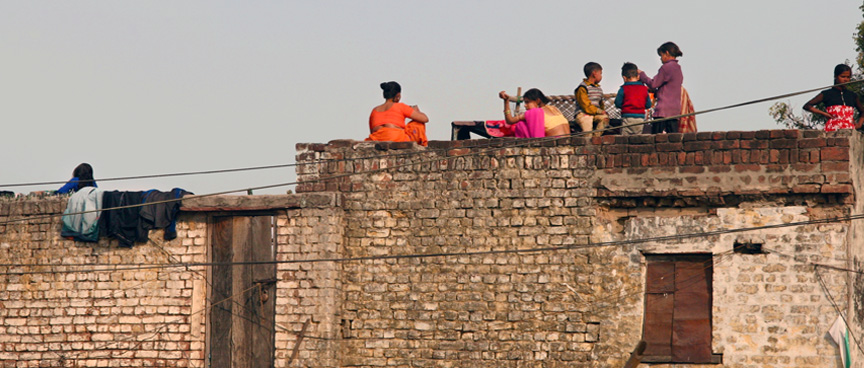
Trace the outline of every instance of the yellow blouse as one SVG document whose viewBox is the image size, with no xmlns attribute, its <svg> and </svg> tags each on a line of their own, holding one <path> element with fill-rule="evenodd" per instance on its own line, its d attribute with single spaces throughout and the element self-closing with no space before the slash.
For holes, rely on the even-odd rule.
<svg viewBox="0 0 864 368">
<path fill-rule="evenodd" d="M 543 107 L 544 113 L 544 121 L 545 131 L 548 132 L 552 129 L 565 124 L 569 124 L 568 120 L 564 117 L 562 113 L 556 107 L 547 105 Z"/>
</svg>

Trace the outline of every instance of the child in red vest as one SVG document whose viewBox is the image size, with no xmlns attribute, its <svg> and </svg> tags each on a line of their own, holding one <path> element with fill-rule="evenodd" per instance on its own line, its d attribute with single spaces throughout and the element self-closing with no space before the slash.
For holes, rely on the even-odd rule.
<svg viewBox="0 0 864 368">
<path fill-rule="evenodd" d="M 640 81 L 639 71 L 636 65 L 628 62 L 623 65 L 622 70 L 622 76 L 625 82 L 619 89 L 615 99 L 615 106 L 621 109 L 622 123 L 622 135 L 629 135 L 640 134 L 643 130 L 643 126 L 646 116 L 646 112 L 652 105 L 647 86 Z"/>
</svg>

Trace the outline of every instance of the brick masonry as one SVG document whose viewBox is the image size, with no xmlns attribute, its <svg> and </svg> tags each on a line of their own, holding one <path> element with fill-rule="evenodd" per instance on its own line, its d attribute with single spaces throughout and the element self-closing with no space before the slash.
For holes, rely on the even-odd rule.
<svg viewBox="0 0 864 368">
<path fill-rule="evenodd" d="M 277 265 L 276 367 L 286 367 L 297 346 L 293 367 L 620 367 L 641 337 L 645 262 L 643 254 L 713 253 L 713 349 L 727 367 L 837 367 L 838 351 L 824 336 L 837 314 L 818 280 L 823 277 L 834 300 L 850 317 L 854 333 L 862 334 L 864 278 L 821 268 L 818 277 L 808 262 L 861 269 L 860 221 L 789 227 L 693 239 L 597 247 L 596 243 L 819 219 L 864 213 L 861 195 L 862 138 L 854 132 L 781 131 L 715 132 L 626 137 L 566 138 L 531 145 L 515 140 L 433 142 L 426 148 L 404 143 L 340 141 L 298 145 L 298 195 L 209 198 L 184 202 L 177 239 L 166 242 L 156 230 L 149 243 L 123 250 L 108 240 L 89 245 L 59 238 L 59 218 L 0 224 L 0 366 L 145 366 L 200 367 L 206 365 L 208 275 L 202 267 L 88 272 L 59 264 L 117 265 L 207 261 L 211 213 L 276 210 Z M 65 197 L 0 201 L 0 221 L 63 212 Z M 404 258 L 303 263 L 287 261 L 400 255 Z M 762 244 L 767 254 L 733 253 L 734 244 Z M 567 247 L 543 252 L 493 253 L 488 252 Z M 300 330 L 309 322 L 299 347 Z M 864 359 L 856 350 L 853 363 Z"/>
<path fill-rule="evenodd" d="M 849 168 L 850 158 L 861 156 L 858 134 L 787 130 L 748 132 L 714 132 L 627 137 L 569 138 L 518 147 L 516 140 L 433 142 L 426 149 L 404 143 L 338 141 L 298 146 L 298 160 L 313 163 L 298 168 L 298 192 L 336 191 L 343 193 L 346 223 L 345 250 L 353 256 L 526 249 L 537 247 L 587 245 L 591 243 L 785 223 L 862 213 L 855 207 L 857 168 Z M 848 222 L 773 229 L 701 239 L 529 254 L 511 254 L 347 263 L 343 269 L 346 295 L 342 314 L 351 335 L 344 342 L 347 366 L 484 366 L 541 367 L 572 366 L 598 367 L 621 366 L 641 336 L 645 253 L 712 253 L 714 257 L 713 352 L 723 356 L 723 366 L 833 367 L 838 364 L 837 348 L 824 337 L 837 314 L 808 261 L 846 268 L 852 264 L 850 243 L 860 235 Z M 848 313 L 850 291 L 861 286 L 843 272 L 820 270 L 835 303 Z M 754 255 L 733 253 L 735 243 L 759 243 L 770 253 Z M 369 174 L 360 173 L 383 168 L 391 170 Z"/>
</svg>

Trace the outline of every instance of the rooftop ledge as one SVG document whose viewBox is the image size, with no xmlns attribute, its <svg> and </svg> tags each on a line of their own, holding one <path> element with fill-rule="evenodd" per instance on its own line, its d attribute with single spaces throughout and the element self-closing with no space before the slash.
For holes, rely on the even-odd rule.
<svg viewBox="0 0 864 368">
<path fill-rule="evenodd" d="M 526 139 L 510 138 L 477 139 L 456 141 L 429 141 L 427 148 L 412 142 L 386 142 L 343 140 L 333 140 L 327 143 L 298 143 L 296 147 L 298 151 L 307 151 L 323 152 L 327 149 L 354 148 L 371 148 L 384 151 L 388 150 L 468 148 L 503 147 L 515 145 L 541 147 L 594 145 L 641 145 L 671 143 L 680 143 L 681 147 L 677 150 L 698 149 L 734 148 L 727 144 L 722 147 L 707 147 L 703 145 L 691 143 L 687 148 L 683 146 L 688 142 L 721 141 L 736 141 L 749 140 L 760 141 L 799 140 L 798 148 L 812 148 L 824 146 L 844 146 L 834 140 L 847 140 L 856 133 L 851 130 L 841 130 L 833 132 L 826 132 L 819 130 L 800 130 L 789 129 L 785 130 L 735 131 L 660 134 L 653 135 L 647 134 L 627 136 L 617 135 L 608 135 L 591 138 L 577 136 L 541 139 L 532 144 L 519 144 Z M 789 142 L 775 142 L 773 147 L 764 148 L 792 148 Z M 739 148 L 761 148 L 763 147 L 751 147 L 746 144 Z M 664 147 L 668 149 L 678 147 L 676 145 Z"/>
<path fill-rule="evenodd" d="M 555 177 L 573 177 L 586 174 L 595 198 L 629 198 L 642 196 L 669 197 L 744 195 L 749 196 L 802 196 L 811 195 L 851 197 L 842 200 L 849 203 L 854 195 L 853 178 L 857 177 L 862 148 L 862 134 L 849 130 L 826 132 L 819 130 L 762 130 L 621 136 L 613 135 L 592 138 L 566 137 L 534 141 L 512 138 L 484 139 L 457 141 L 430 141 L 427 148 L 408 142 L 383 142 L 335 140 L 325 144 L 297 143 L 297 162 L 313 164 L 298 166 L 298 193 L 331 191 L 342 192 L 374 191 L 373 183 L 386 180 L 389 188 L 403 180 L 400 175 L 362 175 L 380 168 L 414 160 L 424 160 L 429 163 L 421 168 L 397 170 L 421 172 L 460 172 L 495 171 L 494 178 L 531 177 L 541 171 L 574 170 L 569 173 L 558 173 Z M 482 159 L 451 160 L 447 159 L 428 161 L 433 157 L 449 158 L 478 153 Z M 520 160 L 521 156 L 560 156 L 557 160 Z M 418 151 L 416 159 L 392 151 Z M 322 182 L 317 179 L 329 176 L 342 176 L 340 180 Z M 354 161 L 347 164 L 338 160 Z"/>
</svg>

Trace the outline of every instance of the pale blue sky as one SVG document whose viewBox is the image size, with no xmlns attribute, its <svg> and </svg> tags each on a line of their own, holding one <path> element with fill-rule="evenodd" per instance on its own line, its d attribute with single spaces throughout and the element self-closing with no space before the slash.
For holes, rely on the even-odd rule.
<svg viewBox="0 0 864 368">
<path fill-rule="evenodd" d="M 382 100 L 378 83 L 395 79 L 403 86 L 403 102 L 419 105 L 432 119 L 427 128 L 431 140 L 449 139 L 450 121 L 500 118 L 501 112 L 497 91 L 536 87 L 551 95 L 571 93 L 582 78 L 582 65 L 593 60 L 604 66 L 603 90 L 612 93 L 621 85 L 620 66 L 630 60 L 653 76 L 661 64 L 655 50 L 663 41 L 675 41 L 685 54 L 680 60 L 687 86 L 697 111 L 830 84 L 833 65 L 855 57 L 852 34 L 863 16 L 856 1 L 695 1 L 673 0 L 639 1 L 557 1 L 524 2 L 498 1 L 204 1 L 172 2 L 111 1 L 39 2 L 0 1 L 0 120 L 2 124 L 0 183 L 65 180 L 80 161 L 93 164 L 97 178 L 292 163 L 297 142 L 326 142 L 333 139 L 363 139 L 368 133 L 368 111 Z M 178 186 L 199 194 L 293 181 L 293 168 L 245 173 L 101 183 L 101 188 L 126 190 L 167 189 Z M 769 103 L 697 117 L 700 131 L 778 129 L 767 113 Z M 57 188 L 59 186 L 0 188 L 20 192 Z M 811 95 L 790 99 L 798 108 Z M 288 187 L 260 192 L 283 193 Z"/>
</svg>

